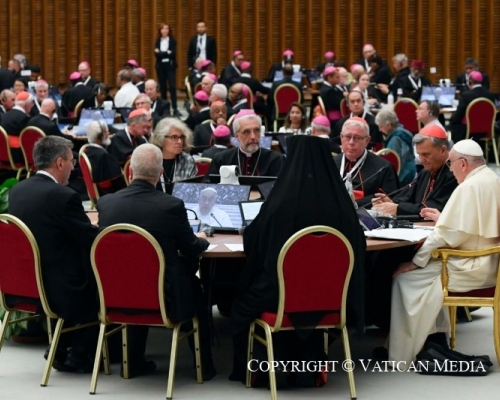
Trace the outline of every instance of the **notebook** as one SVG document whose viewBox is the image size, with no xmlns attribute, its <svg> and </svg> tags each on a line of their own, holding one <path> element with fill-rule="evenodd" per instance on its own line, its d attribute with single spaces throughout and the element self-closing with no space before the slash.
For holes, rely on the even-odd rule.
<svg viewBox="0 0 500 400">
<path fill-rule="evenodd" d="M 240 201 L 239 204 L 241 215 L 243 226 L 248 226 L 256 217 L 259 213 L 264 201 Z"/>
<path fill-rule="evenodd" d="M 223 185 L 199 183 L 176 182 L 173 186 L 172 195 L 183 200 L 187 209 L 192 211 L 192 216 L 203 224 L 213 227 L 215 231 L 223 228 L 226 232 L 230 227 L 236 234 L 242 225 L 242 220 L 239 205 L 239 201 L 248 201 L 250 193 L 250 186 L 232 185 Z"/>
</svg>

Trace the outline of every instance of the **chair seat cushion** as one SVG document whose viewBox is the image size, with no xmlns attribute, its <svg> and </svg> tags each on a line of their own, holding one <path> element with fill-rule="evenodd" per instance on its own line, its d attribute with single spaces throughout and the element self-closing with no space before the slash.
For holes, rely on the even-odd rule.
<svg viewBox="0 0 500 400">
<path fill-rule="evenodd" d="M 495 293 L 495 287 L 491 287 L 491 288 L 478 289 L 466 292 L 459 292 L 461 293 L 453 292 L 448 292 L 448 296 L 457 297 L 494 297 Z"/>
<path fill-rule="evenodd" d="M 338 325 L 340 321 L 340 313 L 336 312 L 332 312 L 327 314 L 318 322 L 316 326 L 329 325 Z M 277 318 L 277 314 L 270 312 L 265 312 L 261 314 L 260 319 L 267 323 L 267 324 L 274 327 Z M 288 314 L 284 313 L 281 326 L 283 328 L 290 328 L 294 326 Z"/>
<path fill-rule="evenodd" d="M 135 313 L 124 312 L 116 310 L 108 310 L 107 316 L 109 320 L 115 323 L 133 324 L 142 325 L 164 325 L 162 317 L 160 312 L 155 312 L 155 311 L 140 313 L 139 312 Z"/>
</svg>

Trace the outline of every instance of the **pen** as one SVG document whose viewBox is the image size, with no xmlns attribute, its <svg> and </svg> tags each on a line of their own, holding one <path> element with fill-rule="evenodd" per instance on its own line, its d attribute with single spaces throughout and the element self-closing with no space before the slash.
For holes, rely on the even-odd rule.
<svg viewBox="0 0 500 400">
<path fill-rule="evenodd" d="M 386 195 L 388 194 L 383 190 L 385 189 L 379 188 L 376 190 L 380 193 L 382 193 Z"/>
</svg>

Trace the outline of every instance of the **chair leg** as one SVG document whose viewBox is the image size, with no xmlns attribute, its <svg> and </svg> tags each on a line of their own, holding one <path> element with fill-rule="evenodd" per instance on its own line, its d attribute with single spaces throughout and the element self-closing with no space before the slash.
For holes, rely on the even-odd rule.
<svg viewBox="0 0 500 400">
<path fill-rule="evenodd" d="M 469 309 L 470 308 L 466 306 L 462 308 L 464 308 L 465 315 L 468 322 L 472 322 L 472 317 L 471 313 Z"/>
<path fill-rule="evenodd" d="M 166 398 L 168 400 L 172 399 L 173 395 L 173 390 L 175 374 L 176 359 L 177 355 L 178 345 L 178 337 L 180 329 L 181 324 L 176 324 L 174 327 L 173 332 L 171 348 L 170 362 L 168 374 L 167 393 Z"/>
<path fill-rule="evenodd" d="M 493 319 L 494 317 L 493 325 L 494 329 L 493 330 L 494 342 L 497 359 L 497 361 L 500 367 L 500 308 L 494 306 L 493 309 Z"/>
<path fill-rule="evenodd" d="M 450 348 L 453 350 L 455 348 L 456 334 L 456 325 L 457 311 L 457 307 L 455 306 L 449 306 L 450 324 Z"/>
<path fill-rule="evenodd" d="M 47 327 L 48 334 L 48 338 L 49 346 L 52 343 L 53 335 L 51 322 L 51 318 L 47 316 L 46 315 Z"/>
<path fill-rule="evenodd" d="M 11 313 L 10 311 L 6 311 L 1 325 L 0 332 L 0 351 L 2 349 L 6 334 L 8 325 L 9 325 L 9 321 Z"/>
<path fill-rule="evenodd" d="M 344 326 L 342 330 L 342 334 L 345 356 L 346 360 L 352 360 L 350 349 L 349 339 L 348 335 L 347 328 Z M 356 399 L 356 393 L 353 369 L 351 369 L 347 371 L 348 376 L 351 399 Z"/>
<path fill-rule="evenodd" d="M 266 324 L 263 328 L 265 332 L 267 352 L 268 359 L 270 367 L 269 374 L 269 378 L 271 394 L 271 400 L 277 400 L 277 392 L 276 377 L 273 365 L 275 360 L 274 357 L 273 344 L 272 333 L 270 329 L 269 325 Z"/>
<path fill-rule="evenodd" d="M 106 325 L 101 322 L 97 345 L 94 364 L 92 376 L 91 380 L 91 384 L 89 394 L 95 394 L 99 372 L 99 369 L 101 361 L 101 357 L 103 352 L 103 345 L 106 340 L 105 336 L 106 332 Z M 105 359 L 105 364 L 107 361 Z"/>
<path fill-rule="evenodd" d="M 495 143 L 494 142 L 493 140 L 492 143 L 492 144 L 494 152 L 495 160 L 497 168 L 499 166 L 500 166 L 498 153 L 498 149 Z"/>
<path fill-rule="evenodd" d="M 110 360 L 108 343 L 108 339 L 106 335 L 104 336 L 103 345 L 103 358 L 105 375 L 109 375 L 111 374 L 110 367 Z"/>
<path fill-rule="evenodd" d="M 44 372 L 42 377 L 41 386 L 43 387 L 47 386 L 50 376 L 52 366 L 58 345 L 64 322 L 64 319 L 58 318 L 55 329 L 53 333 L 53 336 L 48 357 L 46 363 Z"/>
<path fill-rule="evenodd" d="M 324 332 L 324 351 L 327 356 L 328 354 L 328 348 L 329 350 L 328 344 L 329 340 L 328 329 L 325 329 Z"/>
<path fill-rule="evenodd" d="M 125 379 L 129 379 L 129 373 L 128 352 L 128 332 L 126 324 L 125 326 L 122 330 L 122 360 L 123 378 Z"/>
<path fill-rule="evenodd" d="M 246 380 L 246 387 L 249 388 L 251 387 L 251 372 L 249 368 L 248 369 L 248 365 L 253 356 L 253 354 L 254 340 L 253 335 L 255 331 L 255 322 L 252 322 L 250 326 L 248 339 L 247 354 L 247 359 Z"/>
<path fill-rule="evenodd" d="M 203 379 L 201 359 L 200 338 L 199 329 L 199 325 L 198 318 L 194 316 L 193 321 L 194 335 L 195 357 L 196 363 L 197 379 L 197 383 L 201 384 L 202 382 L 203 384 Z"/>
</svg>

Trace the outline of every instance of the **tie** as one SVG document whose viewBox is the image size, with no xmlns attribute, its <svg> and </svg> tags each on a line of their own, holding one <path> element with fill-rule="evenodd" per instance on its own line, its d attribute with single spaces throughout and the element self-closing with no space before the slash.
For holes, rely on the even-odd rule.
<svg viewBox="0 0 500 400">
<path fill-rule="evenodd" d="M 202 36 L 200 36 L 199 39 L 199 47 L 201 50 L 202 46 Z"/>
</svg>

